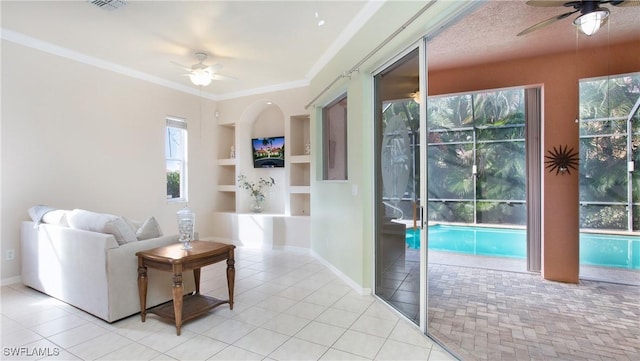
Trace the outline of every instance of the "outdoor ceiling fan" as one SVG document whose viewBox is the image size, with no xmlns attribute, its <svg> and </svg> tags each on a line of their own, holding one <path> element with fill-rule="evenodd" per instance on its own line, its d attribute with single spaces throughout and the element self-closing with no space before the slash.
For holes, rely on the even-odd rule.
<svg viewBox="0 0 640 361">
<path fill-rule="evenodd" d="M 216 72 L 222 68 L 221 64 L 206 65 L 204 62 L 208 56 L 205 52 L 197 52 L 194 54 L 199 63 L 194 64 L 190 67 L 186 67 L 176 63 L 175 64 L 184 68 L 187 72 L 187 74 L 194 85 L 201 86 L 207 86 L 214 80 L 233 80 L 234 78 L 222 75 Z"/>
<path fill-rule="evenodd" d="M 544 0 L 531 0 L 526 2 L 527 5 L 537 7 L 563 7 L 572 8 L 573 10 L 553 17 L 536 24 L 520 32 L 518 36 L 524 35 L 568 17 L 573 14 L 580 12 L 580 14 L 573 22 L 583 33 L 589 36 L 595 34 L 607 20 L 610 13 L 608 9 L 600 6 L 602 4 L 610 4 L 614 6 L 640 6 L 640 1 L 634 0 L 606 0 L 584 1 L 570 1 Z"/>
</svg>

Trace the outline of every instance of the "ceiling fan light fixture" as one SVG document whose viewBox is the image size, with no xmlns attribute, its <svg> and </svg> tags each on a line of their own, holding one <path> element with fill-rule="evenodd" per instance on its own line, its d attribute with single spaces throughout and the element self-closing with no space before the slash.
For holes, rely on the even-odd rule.
<svg viewBox="0 0 640 361">
<path fill-rule="evenodd" d="M 193 69 L 189 75 L 189 77 L 193 84 L 197 86 L 208 86 L 211 82 L 213 78 L 213 74 L 209 71 L 206 69 Z"/>
<path fill-rule="evenodd" d="M 579 28 L 581 32 L 588 36 L 590 36 L 596 33 L 606 21 L 606 20 L 609 15 L 609 10 L 605 8 L 599 8 L 599 7 L 591 12 L 582 15 L 575 19 L 573 23 Z"/>
</svg>

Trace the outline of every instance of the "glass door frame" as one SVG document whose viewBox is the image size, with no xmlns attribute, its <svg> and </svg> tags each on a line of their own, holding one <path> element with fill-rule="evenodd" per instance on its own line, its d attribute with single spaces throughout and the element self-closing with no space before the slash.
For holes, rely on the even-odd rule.
<svg viewBox="0 0 640 361">
<path fill-rule="evenodd" d="M 420 129 L 426 130 L 427 68 L 427 61 L 426 48 L 427 40 L 425 36 L 418 41 L 413 43 L 390 59 L 371 74 L 373 78 L 381 74 L 396 62 L 413 51 L 418 50 L 419 74 L 419 125 Z M 423 334 L 427 334 L 427 289 L 427 234 L 424 227 L 426 223 L 425 214 L 426 207 L 421 198 L 418 210 L 419 218 L 417 226 L 421 229 L 419 258 L 420 262 L 419 281 L 420 285 L 419 294 L 419 322 L 418 326 Z M 380 194 L 378 190 L 381 185 L 380 160 L 378 145 L 376 147 L 374 161 L 374 178 L 376 183 L 374 199 L 375 208 L 373 225 L 374 229 L 374 268 L 374 295 L 380 298 L 376 289 L 378 284 L 377 279 L 381 274 L 378 262 L 378 242 L 381 238 L 382 229 L 379 220 L 382 206 L 378 204 Z M 427 159 L 426 146 L 420 146 L 419 156 L 420 180 L 419 184 L 421 197 L 426 203 L 427 179 L 426 171 L 427 167 Z M 378 114 L 380 109 L 378 109 L 380 101 L 376 93 L 373 104 L 374 114 Z M 419 144 L 427 144 L 426 131 L 421 131 Z M 379 135 L 375 133 L 374 137 L 376 140 Z M 377 125 L 374 131 L 378 132 Z M 382 299 L 386 303 L 390 303 L 386 300 Z"/>
<path fill-rule="evenodd" d="M 427 37 L 422 37 L 418 44 L 419 62 L 419 83 L 420 105 L 420 142 L 423 146 L 420 147 L 420 191 L 421 197 L 419 210 L 420 218 L 419 228 L 423 231 L 420 232 L 420 285 L 420 319 L 419 326 L 421 331 L 426 335 L 428 334 L 428 234 L 428 223 L 426 217 L 426 211 L 428 203 L 428 176 L 427 172 L 428 150 L 427 106 L 428 86 L 428 72 Z"/>
</svg>

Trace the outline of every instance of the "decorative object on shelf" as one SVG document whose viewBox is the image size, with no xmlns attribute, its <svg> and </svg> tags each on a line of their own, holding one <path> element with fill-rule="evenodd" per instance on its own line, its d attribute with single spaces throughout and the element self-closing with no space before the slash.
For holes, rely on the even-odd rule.
<svg viewBox="0 0 640 361">
<path fill-rule="evenodd" d="M 230 158 L 233 159 L 234 159 L 236 155 L 235 152 L 235 147 L 232 145 L 230 148 Z"/>
<path fill-rule="evenodd" d="M 311 145 L 309 141 L 308 140 L 305 144 L 305 154 L 308 155 L 311 153 Z"/>
<path fill-rule="evenodd" d="M 578 165 L 579 158 L 577 152 L 574 152 L 573 148 L 569 149 L 565 144 L 564 149 L 561 144 L 557 150 L 554 145 L 553 150 L 548 151 L 549 155 L 545 155 L 546 160 L 545 163 L 546 164 L 545 168 L 548 168 L 550 173 L 556 170 L 556 175 L 565 173 L 570 174 L 570 168 L 577 170 L 576 166 Z"/>
<path fill-rule="evenodd" d="M 178 228 L 179 236 L 179 240 L 183 245 L 182 249 L 187 250 L 192 249 L 190 242 L 194 240 L 195 220 L 195 215 L 186 205 L 184 208 L 177 212 Z"/>
<path fill-rule="evenodd" d="M 257 213 L 261 213 L 263 210 L 263 205 L 266 198 L 265 197 L 264 188 L 269 188 L 275 185 L 275 181 L 271 176 L 267 179 L 260 177 L 258 182 L 249 181 L 244 174 L 239 174 L 238 179 L 239 186 L 243 189 L 248 190 L 252 198 L 252 202 L 251 206 L 252 212 Z"/>
</svg>

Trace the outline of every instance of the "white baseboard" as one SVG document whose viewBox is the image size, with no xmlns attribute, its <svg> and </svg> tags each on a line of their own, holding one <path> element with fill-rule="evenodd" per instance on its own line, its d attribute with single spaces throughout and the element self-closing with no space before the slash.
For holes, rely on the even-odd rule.
<svg viewBox="0 0 640 361">
<path fill-rule="evenodd" d="M 16 277 L 5 278 L 7 279 L 2 279 L 0 285 L 2 286 L 6 286 L 18 283 L 21 283 L 21 277 L 19 276 L 14 276 Z"/>
<path fill-rule="evenodd" d="M 350 278 L 318 254 L 312 250 L 310 250 L 310 254 L 320 262 L 328 268 L 335 274 L 344 282 L 353 289 L 359 294 L 363 296 L 372 294 L 372 289 L 368 288 L 364 288 Z"/>
<path fill-rule="evenodd" d="M 277 245 L 279 246 L 273 246 L 272 249 L 275 250 L 281 250 L 291 252 L 306 254 L 311 254 L 311 250 L 310 249 L 305 247 L 289 246 L 283 246 Z"/>
</svg>

